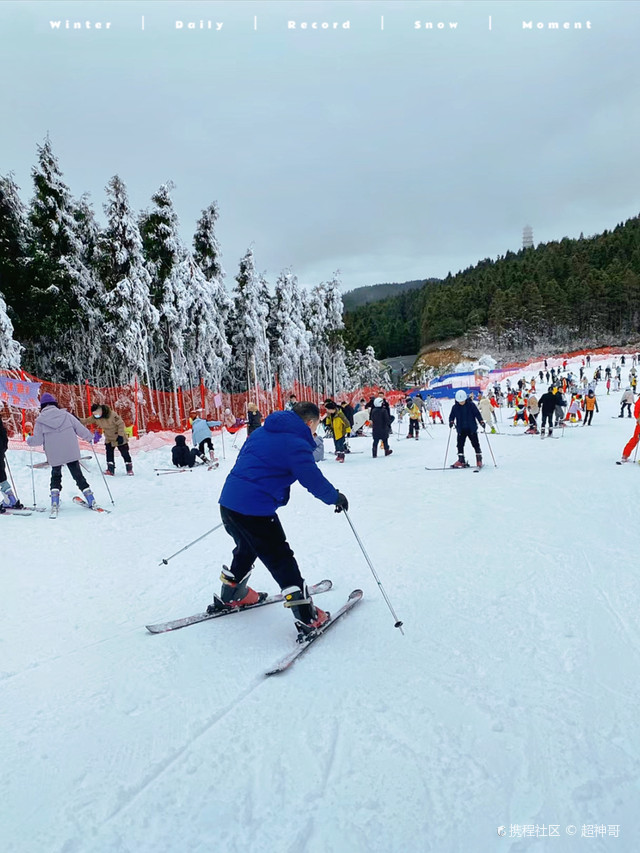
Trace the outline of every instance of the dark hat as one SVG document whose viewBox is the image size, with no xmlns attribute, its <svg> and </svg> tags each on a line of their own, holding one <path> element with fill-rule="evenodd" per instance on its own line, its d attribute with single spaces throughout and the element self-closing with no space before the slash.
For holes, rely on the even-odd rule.
<svg viewBox="0 0 640 853">
<path fill-rule="evenodd" d="M 46 405 L 51 404 L 57 404 L 57 401 L 54 396 L 47 392 L 46 392 L 40 396 L 40 406 L 41 408 Z"/>
</svg>

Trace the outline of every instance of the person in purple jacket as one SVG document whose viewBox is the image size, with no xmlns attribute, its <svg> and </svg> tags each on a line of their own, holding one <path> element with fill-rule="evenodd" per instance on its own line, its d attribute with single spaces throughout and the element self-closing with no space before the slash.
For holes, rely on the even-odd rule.
<svg viewBox="0 0 640 853">
<path fill-rule="evenodd" d="M 290 496 L 290 486 L 297 481 L 322 502 L 335 506 L 335 511 L 348 510 L 348 500 L 321 473 L 314 459 L 315 442 L 313 435 L 319 425 L 320 415 L 317 405 L 309 402 L 299 402 L 290 411 L 277 411 L 267 417 L 262 427 L 251 434 L 244 443 L 234 466 L 224 484 L 219 501 L 221 517 L 226 530 L 236 543 L 230 568 L 223 566 L 221 592 L 207 609 L 209 613 L 256 604 L 268 595 L 249 588 L 248 581 L 256 557 L 262 561 L 282 590 L 285 607 L 291 608 L 299 630 L 307 634 L 324 623 L 330 616 L 314 605 L 276 512 L 278 508 L 287 504 Z"/>
<path fill-rule="evenodd" d="M 30 446 L 43 446 L 47 460 L 51 467 L 51 499 L 52 507 L 58 507 L 62 481 L 62 465 L 66 464 L 73 478 L 89 506 L 95 506 L 95 499 L 91 489 L 83 474 L 80 464 L 81 453 L 78 443 L 78 437 L 91 443 L 93 435 L 73 414 L 59 408 L 57 401 L 51 394 L 45 392 L 40 398 L 40 413 L 35 423 L 33 434 L 26 439 Z"/>
</svg>

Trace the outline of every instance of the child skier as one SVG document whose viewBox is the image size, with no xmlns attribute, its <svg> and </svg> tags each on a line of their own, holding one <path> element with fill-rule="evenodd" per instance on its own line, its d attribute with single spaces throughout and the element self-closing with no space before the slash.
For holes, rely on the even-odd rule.
<svg viewBox="0 0 640 853">
<path fill-rule="evenodd" d="M 17 509 L 24 508 L 22 503 L 17 499 L 7 478 L 5 457 L 8 446 L 8 435 L 0 417 L 0 512 L 4 512 L 6 507 Z"/>
<path fill-rule="evenodd" d="M 581 407 L 584 406 L 581 395 L 577 394 L 573 396 L 565 417 L 565 420 L 569 420 L 573 423 L 578 421 L 582 421 Z"/>
<path fill-rule="evenodd" d="M 494 424 L 496 420 L 494 411 L 494 407 L 489 396 L 483 395 L 478 403 L 478 407 L 485 422 L 491 425 L 491 432 L 494 433 L 496 432 Z"/>
<path fill-rule="evenodd" d="M 222 568 L 220 594 L 207 609 L 210 613 L 259 603 L 268 594 L 257 592 L 247 585 L 256 557 L 261 560 L 283 592 L 286 607 L 291 609 L 300 633 L 308 633 L 326 622 L 330 615 L 314 605 L 277 514 L 277 508 L 288 504 L 291 484 L 298 481 L 317 498 L 328 505 L 335 505 L 336 511 L 348 510 L 348 500 L 321 473 L 313 458 L 315 443 L 313 437 L 320 420 L 318 407 L 309 402 L 299 402 L 291 411 L 275 412 L 267 417 L 263 426 L 244 443 L 233 468 L 225 481 L 219 501 L 223 525 L 235 543 L 231 566 Z"/>
<path fill-rule="evenodd" d="M 617 417 L 624 418 L 624 410 L 626 406 L 629 419 L 632 417 L 631 412 L 631 407 L 634 402 L 634 395 L 632 390 L 630 386 L 628 386 L 625 391 L 622 397 L 621 402 L 621 408 L 620 415 Z"/>
<path fill-rule="evenodd" d="M 529 428 L 525 432 L 525 434 L 538 434 L 537 423 L 537 418 L 539 411 L 539 402 L 535 395 L 531 394 L 527 400 L 527 408 Z"/>
<path fill-rule="evenodd" d="M 478 468 L 482 468 L 482 455 L 479 443 L 477 422 L 484 428 L 485 423 L 479 410 L 472 400 L 468 400 L 466 391 L 459 389 L 455 395 L 455 401 L 449 416 L 449 427 L 456 425 L 458 435 L 457 442 L 458 460 L 450 467 L 457 468 L 469 467 L 464 457 L 464 445 L 468 437 L 476 453 L 476 464 Z"/>
<path fill-rule="evenodd" d="M 80 418 L 81 423 L 87 426 L 99 427 L 104 432 L 107 468 L 104 473 L 110 476 L 115 476 L 115 452 L 116 446 L 125 463 L 127 475 L 133 475 L 133 468 L 124 423 L 120 415 L 113 410 L 106 404 L 94 403 L 91 407 L 92 415 L 88 418 Z"/>
<path fill-rule="evenodd" d="M 442 412 L 442 404 L 440 399 L 433 397 L 430 398 L 429 412 L 432 422 L 435 426 L 436 418 L 439 418 L 440 423 L 444 424 Z"/>
<path fill-rule="evenodd" d="M 192 441 L 197 455 L 206 462 L 205 449 L 206 448 L 209 459 L 212 462 L 216 461 L 215 452 L 212 439 L 212 433 L 207 421 L 199 415 L 202 410 L 193 412 L 191 429 L 192 433 Z"/>
<path fill-rule="evenodd" d="M 325 421 L 329 420 L 333 436 L 337 462 L 344 462 L 346 450 L 346 437 L 350 429 L 348 420 L 344 414 L 334 401 L 328 400 L 326 404 L 327 417 Z"/>
<path fill-rule="evenodd" d="M 197 448 L 188 448 L 186 444 L 186 438 L 183 434 L 175 435 L 175 443 L 172 449 L 172 461 L 173 465 L 179 468 L 193 468 L 197 457 L 202 458 Z"/>
<path fill-rule="evenodd" d="M 409 430 L 406 438 L 412 438 L 419 439 L 419 434 L 421 418 L 421 412 L 419 408 L 412 398 L 407 398 L 407 411 L 409 415 Z"/>
<path fill-rule="evenodd" d="M 80 461 L 81 455 L 78 441 L 79 437 L 91 443 L 93 437 L 90 431 L 72 414 L 59 408 L 57 401 L 51 394 L 44 392 L 40 398 L 40 413 L 35 422 L 33 435 L 27 438 L 27 443 L 33 447 L 43 446 L 46 457 L 51 469 L 50 492 L 52 510 L 57 509 L 62 487 L 62 465 L 66 465 L 78 487 L 82 492 L 89 507 L 95 506 L 96 502 L 91 489 L 82 472 Z"/>
<path fill-rule="evenodd" d="M 518 394 L 514 400 L 515 412 L 513 422 L 513 426 L 516 426 L 519 421 L 522 421 L 525 425 L 527 421 L 526 408 L 526 402 L 524 397 Z"/>
<path fill-rule="evenodd" d="M 247 437 L 262 425 L 262 415 L 254 401 L 247 404 Z"/>
</svg>

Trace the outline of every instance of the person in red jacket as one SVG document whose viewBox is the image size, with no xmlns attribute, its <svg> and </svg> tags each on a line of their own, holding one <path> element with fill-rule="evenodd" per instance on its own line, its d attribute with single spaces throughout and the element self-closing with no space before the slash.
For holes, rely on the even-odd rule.
<svg viewBox="0 0 640 853">
<path fill-rule="evenodd" d="M 629 441 L 624 447 L 621 463 L 625 463 L 629 461 L 631 454 L 638 444 L 640 437 L 640 397 L 636 402 L 634 408 L 634 414 L 636 421 L 636 426 L 633 435 Z"/>
</svg>

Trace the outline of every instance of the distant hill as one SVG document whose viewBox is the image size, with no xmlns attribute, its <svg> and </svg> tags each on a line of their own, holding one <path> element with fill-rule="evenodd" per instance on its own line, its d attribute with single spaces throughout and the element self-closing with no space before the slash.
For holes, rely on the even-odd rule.
<svg viewBox="0 0 640 853">
<path fill-rule="evenodd" d="M 426 345 L 466 336 L 484 351 L 566 351 L 586 345 L 592 347 L 615 343 L 619 345 L 637 340 L 640 323 L 640 217 L 633 217 L 598 235 L 573 239 L 565 238 L 515 252 L 510 251 L 494 260 L 487 258 L 456 274 L 415 289 L 393 290 L 403 285 L 388 285 L 393 295 L 382 300 L 360 305 L 345 312 L 345 341 L 349 350 L 364 349 L 370 344 L 381 359 L 419 350 Z"/>
<path fill-rule="evenodd" d="M 440 281 L 437 279 L 424 279 L 397 283 L 385 283 L 357 288 L 343 294 L 343 302 L 345 311 L 349 311 L 366 304 L 379 301 L 387 298 L 396 296 L 406 291 L 418 289 L 422 287 L 429 281 Z"/>
</svg>

